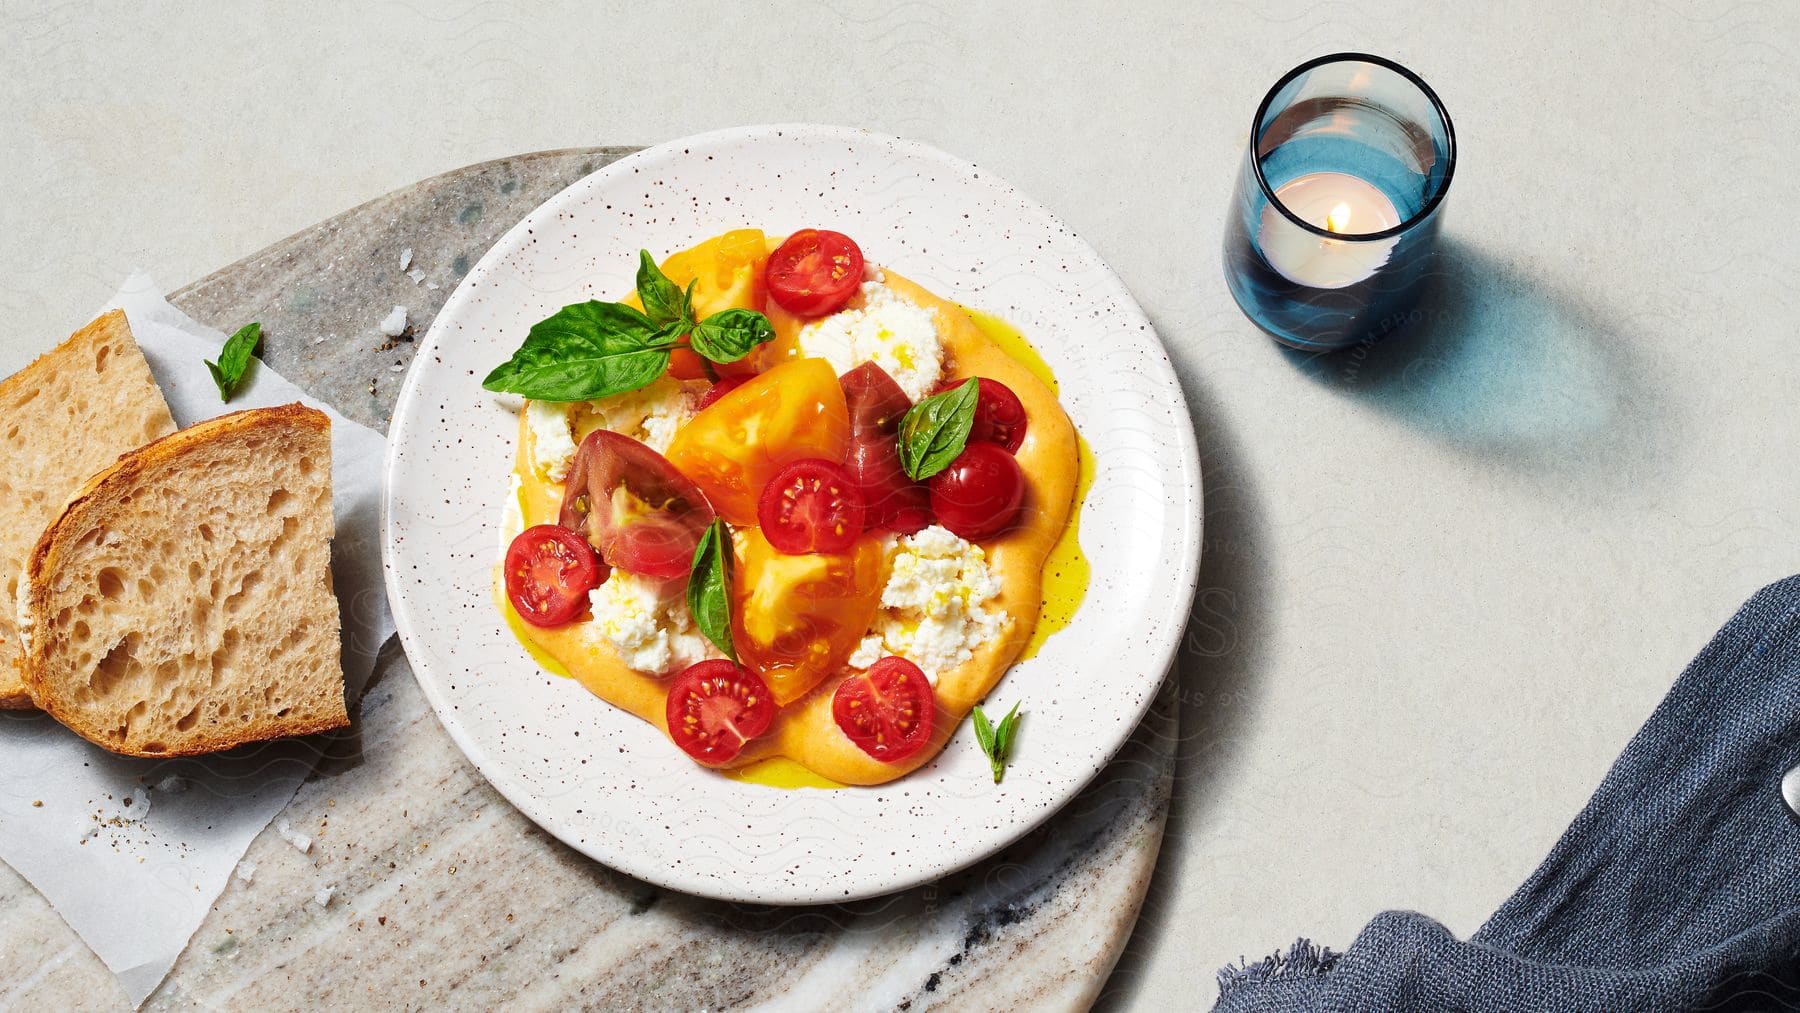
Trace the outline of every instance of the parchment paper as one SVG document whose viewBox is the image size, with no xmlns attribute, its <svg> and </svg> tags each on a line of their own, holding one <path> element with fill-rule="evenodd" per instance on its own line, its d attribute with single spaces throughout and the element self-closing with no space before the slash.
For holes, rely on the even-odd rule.
<svg viewBox="0 0 1800 1013">
<path fill-rule="evenodd" d="M 329 743 L 321 737 L 251 746 L 206 758 L 145 760 L 116 756 L 89 744 L 40 713 L 0 713 L 0 857 L 30 881 L 115 974 L 128 999 L 138 1005 L 156 988 L 200 925 L 248 845 L 288 803 Z M 395 631 L 382 586 L 378 527 L 384 439 L 379 433 L 344 418 L 256 361 L 230 403 L 223 404 L 203 362 L 217 357 L 226 335 L 193 321 L 169 304 L 147 275 L 130 277 L 107 308 L 123 308 L 179 426 L 232 411 L 301 401 L 331 416 L 336 535 L 332 550 L 334 585 L 341 607 L 344 670 L 350 702 L 357 700 L 381 645 Z"/>
</svg>

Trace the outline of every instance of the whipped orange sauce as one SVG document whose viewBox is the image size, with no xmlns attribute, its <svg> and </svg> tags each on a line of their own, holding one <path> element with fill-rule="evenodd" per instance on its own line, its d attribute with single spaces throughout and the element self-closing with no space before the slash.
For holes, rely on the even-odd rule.
<svg viewBox="0 0 1800 1013">
<path fill-rule="evenodd" d="M 929 746 L 901 763 L 883 763 L 862 752 L 837 728 L 830 703 L 843 674 L 831 676 L 805 696 L 781 710 L 767 734 L 752 742 L 724 775 L 745 782 L 783 788 L 884 784 L 909 772 L 936 756 L 975 704 L 983 699 L 1015 660 L 1035 654 L 1046 638 L 1068 625 L 1086 592 L 1089 570 L 1078 543 L 1079 507 L 1093 478 L 1093 457 L 1057 400 L 1055 376 L 1023 336 L 999 319 L 953 305 L 887 269 L 883 281 L 897 296 L 937 312 L 945 353 L 944 376 L 988 376 L 1010 386 L 1025 406 L 1030 424 L 1016 456 L 1026 479 L 1027 502 L 1017 527 L 982 544 L 1002 591 L 988 605 L 1009 615 L 1004 634 L 983 645 L 965 664 L 940 674 L 936 687 L 938 712 Z M 508 625 L 535 660 L 549 671 L 575 679 L 591 692 L 657 726 L 666 735 L 665 701 L 668 679 L 628 669 L 585 619 L 557 628 L 537 628 L 521 622 L 505 600 L 499 566 L 495 567 L 496 597 Z M 563 489 L 536 472 L 529 428 L 522 419 L 514 475 L 519 485 L 516 517 L 509 512 L 506 541 L 526 525 L 556 522 Z M 763 369 L 798 355 L 796 337 L 801 322 L 770 308 L 778 337 L 764 349 Z M 1029 701 L 1029 686 L 1020 686 L 1017 695 Z"/>
<path fill-rule="evenodd" d="M 1087 439 L 1076 431 L 1076 441 L 1079 458 L 1076 488 L 1067 525 L 1046 559 L 1043 575 L 1043 600 L 1035 628 L 1018 660 L 1034 657 L 1048 637 L 1070 625 L 1086 594 L 1091 571 L 1078 539 L 1081 510 L 1095 477 L 1095 461 Z M 999 318 L 972 308 L 964 307 L 973 323 L 999 348 L 1027 369 L 1055 394 L 1060 394 L 1060 387 L 1051 368 L 1023 334 Z"/>
</svg>

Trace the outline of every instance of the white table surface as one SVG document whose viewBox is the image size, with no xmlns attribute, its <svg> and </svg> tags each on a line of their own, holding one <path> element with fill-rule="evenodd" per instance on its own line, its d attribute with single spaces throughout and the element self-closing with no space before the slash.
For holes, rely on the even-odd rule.
<svg viewBox="0 0 1800 1013">
<path fill-rule="evenodd" d="M 622 3 L 560 16 L 528 16 L 503 3 L 373 4 L 360 22 L 332 22 L 301 2 L 260 17 L 231 7 L 144 18 L 122 3 L 7 8 L 0 19 L 0 173 L 10 192 L 0 206 L 0 372 L 13 370 L 85 320 L 134 266 L 174 288 L 376 194 L 478 159 L 567 145 L 647 143 L 732 124 L 802 119 L 855 124 L 916 137 L 988 166 L 1052 207 L 1111 262 L 1154 319 L 1181 372 L 1205 460 L 1207 513 L 1202 585 L 1183 669 L 1185 750 L 1159 879 L 1106 1001 L 1152 1009 L 1212 996 L 1215 966 L 1307 936 L 1342 946 L 1380 908 L 1417 908 L 1468 934 L 1533 868 L 1688 658 L 1756 587 L 1800 569 L 1796 336 L 1800 143 L 1788 115 L 1800 102 L 1800 7 L 1770 3 L 1610 3 L 1582 13 L 1542 0 L 1451 11 L 1411 2 L 1182 3 L 1079 4 L 1052 18 L 1040 4 L 787 4 L 752 15 L 727 0 L 676 11 Z M 1361 49 L 1395 57 L 1433 82 L 1455 118 L 1461 153 L 1444 223 L 1458 281 L 1420 345 L 1326 367 L 1331 382 L 1314 381 L 1238 313 L 1219 276 L 1223 216 L 1256 101 L 1286 68 L 1322 52 Z"/>
</svg>

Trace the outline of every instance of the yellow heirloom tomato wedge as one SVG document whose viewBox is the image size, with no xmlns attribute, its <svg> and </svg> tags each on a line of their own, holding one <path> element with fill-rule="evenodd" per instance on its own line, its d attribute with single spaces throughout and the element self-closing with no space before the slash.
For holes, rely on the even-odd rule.
<svg viewBox="0 0 1800 1013">
<path fill-rule="evenodd" d="M 752 377 L 705 408 L 675 435 L 666 456 L 675 467 L 700 487 L 718 514 L 737 527 L 757 525 L 758 498 L 767 482 L 785 465 L 808 458 L 819 458 L 842 465 L 848 449 L 849 419 L 843 391 L 829 363 L 821 359 L 800 359 Z"/>
<path fill-rule="evenodd" d="M 702 316 L 733 308 L 763 311 L 766 299 L 764 269 L 768 254 L 767 238 L 760 229 L 741 229 L 728 232 L 667 258 L 662 265 L 663 273 L 677 286 L 685 289 L 690 281 L 694 282 L 693 304 L 697 315 Z"/>
<path fill-rule="evenodd" d="M 874 620 L 882 588 L 883 549 L 879 537 L 865 535 L 847 553 L 788 555 L 777 551 L 757 528 L 739 533 L 733 592 L 734 642 L 743 661 L 761 673 L 780 706 L 801 697 L 845 664 Z"/>
</svg>

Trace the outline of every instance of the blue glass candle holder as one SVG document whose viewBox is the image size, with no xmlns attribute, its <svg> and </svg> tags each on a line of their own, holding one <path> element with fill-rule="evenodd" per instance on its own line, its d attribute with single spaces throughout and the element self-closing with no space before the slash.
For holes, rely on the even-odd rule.
<svg viewBox="0 0 1800 1013">
<path fill-rule="evenodd" d="M 1454 130 L 1441 101 L 1420 77 L 1394 62 L 1367 54 L 1345 53 L 1318 58 L 1293 69 L 1271 89 L 1258 108 L 1225 233 L 1224 268 L 1229 290 L 1248 317 L 1280 342 L 1305 350 L 1330 350 L 1373 341 L 1408 320 L 1432 266 L 1439 221 L 1455 163 Z"/>
</svg>

